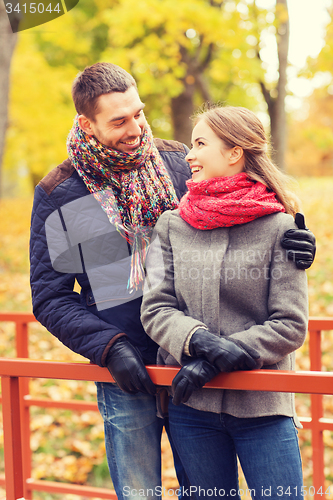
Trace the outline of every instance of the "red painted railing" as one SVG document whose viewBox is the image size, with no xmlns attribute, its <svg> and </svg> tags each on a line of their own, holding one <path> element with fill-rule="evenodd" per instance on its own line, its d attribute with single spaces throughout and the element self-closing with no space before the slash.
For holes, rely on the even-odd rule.
<svg viewBox="0 0 333 500">
<path fill-rule="evenodd" d="M 41 378 L 96 381 L 113 381 L 107 369 L 86 363 L 64 363 L 45 361 L 35 361 L 23 358 L 28 358 L 28 323 L 36 321 L 31 313 L 0 313 L 0 321 L 12 321 L 16 323 L 16 340 L 17 356 L 22 359 L 0 359 L 0 373 L 2 385 L 2 399 L 4 432 L 5 480 L 0 480 L 0 484 L 6 484 L 6 500 L 31 499 L 33 491 L 37 490 L 58 493 L 68 493 L 91 497 L 115 499 L 115 493 L 107 489 L 55 482 L 35 480 L 31 478 L 31 461 L 29 415 L 30 406 L 56 407 L 77 410 L 97 410 L 96 403 L 73 401 L 54 401 L 29 397 L 29 378 Z M 333 394 L 333 372 L 321 372 L 321 331 L 333 330 L 333 318 L 311 318 L 309 322 L 310 346 L 310 372 L 278 372 L 262 370 L 250 372 L 237 372 L 219 375 L 206 386 L 220 388 L 304 393 L 311 394 L 311 418 L 300 418 L 304 427 L 312 431 L 313 467 L 313 489 L 308 497 L 316 499 L 325 499 L 324 453 L 323 430 L 333 430 L 333 420 L 323 419 L 323 394 Z M 147 368 L 153 381 L 160 385 L 170 385 L 178 368 L 152 366 Z"/>
</svg>

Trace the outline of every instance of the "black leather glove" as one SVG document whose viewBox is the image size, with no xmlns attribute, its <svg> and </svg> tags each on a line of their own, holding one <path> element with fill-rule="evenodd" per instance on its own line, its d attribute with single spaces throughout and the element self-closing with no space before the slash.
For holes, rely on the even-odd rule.
<svg viewBox="0 0 333 500">
<path fill-rule="evenodd" d="M 178 405 L 187 402 L 194 390 L 201 388 L 215 376 L 219 373 L 219 370 L 203 358 L 196 358 L 182 367 L 173 380 L 172 384 L 173 396 L 173 404 Z"/>
<path fill-rule="evenodd" d="M 235 370 L 248 370 L 256 368 L 258 366 L 256 361 L 260 357 L 257 351 L 246 345 L 241 341 L 228 338 L 219 337 L 204 329 L 198 329 L 193 335 L 189 344 L 189 351 L 192 356 L 203 357 L 216 367 L 221 371 L 229 372 Z"/>
<path fill-rule="evenodd" d="M 156 394 L 156 388 L 149 376 L 142 359 L 141 353 L 136 347 L 132 345 L 126 337 L 120 337 L 111 348 L 107 356 L 106 365 L 112 376 L 121 390 L 130 394 L 135 394 L 140 392 L 152 395 Z"/>
<path fill-rule="evenodd" d="M 295 217 L 295 222 L 299 229 L 291 229 L 286 231 L 281 241 L 281 246 L 287 250 L 288 259 L 295 261 L 297 269 L 308 269 L 313 263 L 316 251 L 316 239 L 312 232 L 306 227 L 305 222 L 304 215 L 298 212 Z"/>
</svg>

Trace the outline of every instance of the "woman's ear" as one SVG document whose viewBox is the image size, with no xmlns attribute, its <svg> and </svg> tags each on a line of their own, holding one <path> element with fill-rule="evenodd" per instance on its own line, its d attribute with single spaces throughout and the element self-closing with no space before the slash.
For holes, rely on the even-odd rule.
<svg viewBox="0 0 333 500">
<path fill-rule="evenodd" d="M 235 165 L 237 163 L 243 158 L 244 154 L 243 148 L 239 147 L 241 146 L 236 146 L 231 150 L 230 154 L 229 161 L 231 165 Z"/>
<path fill-rule="evenodd" d="M 83 131 L 89 135 L 93 135 L 93 131 L 91 126 L 91 122 L 87 117 L 83 115 L 79 115 L 78 118 L 78 122 L 80 127 Z"/>
</svg>

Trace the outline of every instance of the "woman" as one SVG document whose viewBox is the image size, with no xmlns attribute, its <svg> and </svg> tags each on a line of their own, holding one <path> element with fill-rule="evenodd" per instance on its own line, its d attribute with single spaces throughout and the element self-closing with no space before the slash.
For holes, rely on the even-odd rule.
<svg viewBox="0 0 333 500">
<path fill-rule="evenodd" d="M 162 214 L 155 228 L 155 239 L 150 249 L 147 265 L 146 289 L 142 306 L 142 322 L 149 336 L 161 346 L 159 354 L 162 363 L 183 365 L 173 382 L 173 396 L 169 403 L 170 429 L 194 492 L 198 496 L 239 498 L 237 456 L 241 464 L 252 498 L 302 498 L 302 470 L 296 427 L 300 425 L 295 412 L 294 396 L 289 393 L 200 389 L 219 371 L 260 368 L 276 370 L 294 370 L 294 351 L 302 345 L 307 331 L 307 287 L 305 271 L 297 270 L 280 248 L 280 239 L 285 231 L 296 226 L 293 219 L 298 204 L 285 188 L 285 178 L 267 156 L 267 141 L 261 121 L 249 110 L 238 107 L 221 107 L 206 110 L 196 118 L 192 136 L 193 147 L 187 156 L 192 172 L 192 179 L 188 181 L 188 192 L 182 199 L 178 209 Z"/>
</svg>

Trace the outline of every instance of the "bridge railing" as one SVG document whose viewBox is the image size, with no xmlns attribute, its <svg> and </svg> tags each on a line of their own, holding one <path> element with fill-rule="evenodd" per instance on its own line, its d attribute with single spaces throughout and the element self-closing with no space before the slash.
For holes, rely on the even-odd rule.
<svg viewBox="0 0 333 500">
<path fill-rule="evenodd" d="M 13 321 L 16 325 L 16 346 L 18 359 L 0 358 L 0 372 L 2 388 L 2 399 L 4 438 L 5 479 L 0 479 L 0 483 L 6 486 L 6 500 L 32 499 L 33 492 L 38 490 L 59 493 L 69 493 L 89 497 L 115 499 L 115 492 L 106 489 L 58 482 L 36 480 L 31 477 L 30 419 L 29 410 L 31 406 L 54 407 L 76 410 L 98 410 L 96 403 L 80 401 L 55 401 L 38 398 L 31 398 L 29 394 L 29 378 L 37 378 L 100 381 L 111 382 L 112 378 L 107 369 L 87 363 L 65 363 L 46 361 L 37 361 L 28 359 L 28 323 L 36 321 L 31 313 L 0 313 L 0 321 Z M 325 498 L 324 451 L 323 430 L 333 430 L 333 420 L 323 417 L 323 395 L 333 395 L 333 372 L 321 372 L 321 339 L 323 331 L 333 330 L 333 318 L 310 318 L 309 325 L 310 371 L 295 372 L 262 370 L 247 372 L 238 372 L 220 374 L 206 386 L 230 389 L 254 390 L 303 393 L 311 395 L 311 418 L 300 418 L 304 428 L 311 430 L 312 437 L 313 485 L 308 498 L 321 499 Z M 161 385 L 170 385 L 178 368 L 149 366 L 148 371 L 154 383 Z"/>
</svg>

